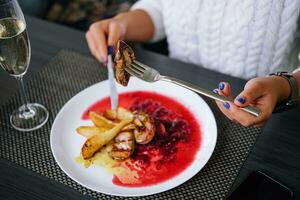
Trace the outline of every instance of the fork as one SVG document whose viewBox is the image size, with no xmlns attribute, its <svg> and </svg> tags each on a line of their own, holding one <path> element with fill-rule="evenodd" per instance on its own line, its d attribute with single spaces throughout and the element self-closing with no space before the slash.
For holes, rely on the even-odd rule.
<svg viewBox="0 0 300 200">
<path fill-rule="evenodd" d="M 192 84 L 172 77 L 160 75 L 160 73 L 156 70 L 136 60 L 134 60 L 130 67 L 126 67 L 125 69 L 129 74 L 145 81 L 148 82 L 165 81 L 173 83 L 186 88 L 200 94 L 210 98 L 224 103 L 225 102 L 233 102 L 232 98 L 225 97 L 215 93 L 211 91 Z M 254 107 L 250 106 L 247 106 L 239 108 L 257 117 L 260 115 L 260 110 Z"/>
</svg>

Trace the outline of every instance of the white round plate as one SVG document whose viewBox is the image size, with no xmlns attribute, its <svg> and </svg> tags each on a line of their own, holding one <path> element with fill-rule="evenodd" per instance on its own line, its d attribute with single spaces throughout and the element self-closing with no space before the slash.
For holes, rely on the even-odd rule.
<svg viewBox="0 0 300 200">
<path fill-rule="evenodd" d="M 202 136 L 201 146 L 192 164 L 177 176 L 169 180 L 156 185 L 141 187 L 124 187 L 116 185 L 112 183 L 112 175 L 108 173 L 102 167 L 93 166 L 86 168 L 75 162 L 75 158 L 80 154 L 80 150 L 85 140 L 82 136 L 78 135 L 75 130 L 78 126 L 87 125 L 87 121 L 81 120 L 81 116 L 86 109 L 101 99 L 109 95 L 108 81 L 99 82 L 80 92 L 65 104 L 56 117 L 51 130 L 50 138 L 51 150 L 56 161 L 62 170 L 72 179 L 82 185 L 92 190 L 107 194 L 121 196 L 143 196 L 162 192 L 173 188 L 187 181 L 201 170 L 207 162 L 211 156 L 215 147 L 217 138 L 217 128 L 215 119 L 213 114 L 209 107 L 203 99 L 193 92 L 173 84 L 166 82 L 147 83 L 132 77 L 127 87 L 118 86 L 118 92 L 134 91 L 138 90 L 149 91 L 153 91 L 160 94 L 171 97 L 186 106 L 195 116 L 200 124 Z"/>
</svg>

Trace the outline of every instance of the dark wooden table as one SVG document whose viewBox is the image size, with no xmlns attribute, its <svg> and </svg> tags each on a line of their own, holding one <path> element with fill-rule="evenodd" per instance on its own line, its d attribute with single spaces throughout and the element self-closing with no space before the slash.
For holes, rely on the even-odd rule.
<svg viewBox="0 0 300 200">
<path fill-rule="evenodd" d="M 245 178 L 250 171 L 257 170 L 263 171 L 292 189 L 294 193 L 294 199 L 300 199 L 300 107 L 280 114 L 275 114 L 266 124 L 263 129 L 262 133 L 253 148 L 249 156 L 241 170 L 233 187 L 234 188 Z M 33 172 L 18 166 L 6 160 L 0 159 L 0 199 L 56 199 L 91 199 L 65 186 L 38 175 Z M 32 49 L 32 55 L 31 64 L 25 77 L 25 81 L 29 79 L 38 71 L 42 69 L 43 65 L 61 49 L 69 49 L 86 55 L 90 55 L 82 32 L 27 16 L 28 29 L 31 41 Z M 233 86 L 234 93 L 236 94 L 243 88 L 245 81 L 215 72 L 189 64 L 170 59 L 164 56 L 149 52 L 138 48 L 136 52 L 138 59 L 151 66 L 156 66 L 163 73 L 188 81 L 192 82 L 206 88 L 211 89 L 215 89 L 220 81 L 229 81 Z M 17 91 L 17 85 L 15 80 L 7 75 L 3 70 L 0 70 L 0 104 L 2 103 Z"/>
</svg>

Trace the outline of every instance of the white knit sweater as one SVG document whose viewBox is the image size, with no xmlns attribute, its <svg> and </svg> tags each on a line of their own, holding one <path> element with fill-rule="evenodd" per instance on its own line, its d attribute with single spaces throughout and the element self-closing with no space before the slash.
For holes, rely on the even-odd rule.
<svg viewBox="0 0 300 200">
<path fill-rule="evenodd" d="M 297 28 L 297 20 L 299 16 L 300 8 L 300 0 L 139 0 L 131 9 L 143 9 L 149 14 L 155 27 L 154 41 L 160 40 L 166 36 L 169 47 L 170 57 L 202 66 L 220 72 L 247 79 L 258 76 L 263 76 L 272 72 L 286 70 L 293 70 L 287 64 L 287 56 L 292 48 Z"/>
</svg>

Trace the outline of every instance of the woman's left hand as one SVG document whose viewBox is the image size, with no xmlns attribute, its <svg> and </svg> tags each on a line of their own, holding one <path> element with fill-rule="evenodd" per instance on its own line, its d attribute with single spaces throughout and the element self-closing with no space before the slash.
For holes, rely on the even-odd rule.
<svg viewBox="0 0 300 200">
<path fill-rule="evenodd" d="M 219 108 L 228 118 L 245 126 L 253 126 L 258 127 L 262 125 L 271 116 L 274 109 L 277 103 L 287 99 L 289 97 L 290 91 L 289 85 L 288 81 L 281 77 L 271 76 L 273 77 L 263 77 L 251 79 L 245 86 L 243 91 L 235 98 L 234 103 L 230 102 L 220 103 L 222 102 L 216 102 Z M 219 85 L 218 89 L 215 89 L 214 92 L 227 97 L 231 97 L 231 88 L 230 84 L 222 81 Z M 238 108 L 243 107 L 251 105 L 261 110 L 260 116 L 256 117 Z"/>
</svg>

